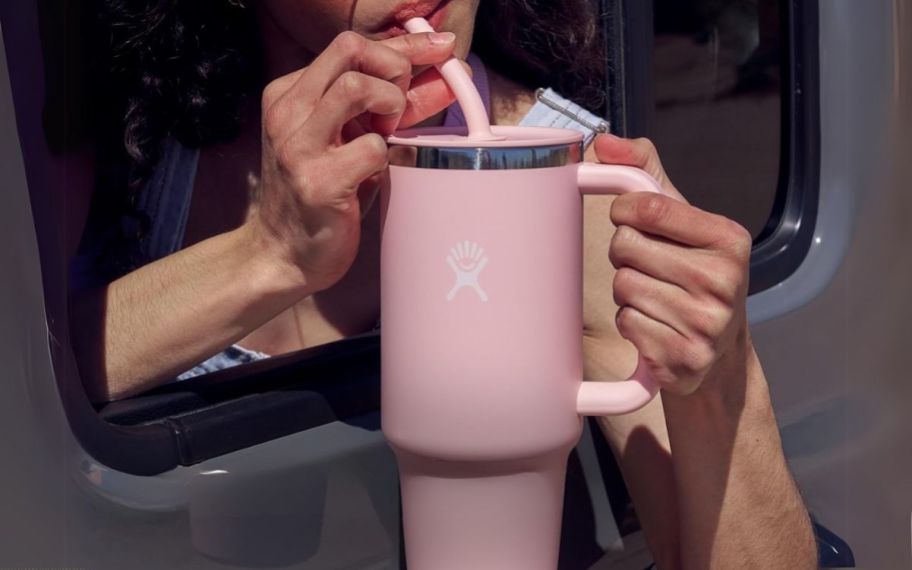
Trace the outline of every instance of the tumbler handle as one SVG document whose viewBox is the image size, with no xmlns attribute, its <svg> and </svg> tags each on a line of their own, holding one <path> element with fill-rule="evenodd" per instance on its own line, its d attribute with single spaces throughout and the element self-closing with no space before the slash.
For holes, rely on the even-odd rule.
<svg viewBox="0 0 912 570">
<path fill-rule="evenodd" d="M 582 415 L 597 416 L 625 414 L 636 410 L 644 406 L 654 398 L 659 389 L 644 359 L 639 355 L 636 369 L 627 381 L 617 382 L 583 381 L 580 387 L 577 398 L 577 412 Z M 639 191 L 665 193 L 658 182 L 643 170 L 628 166 L 587 163 L 578 165 L 578 186 L 582 194 L 602 194 L 619 195 Z"/>
</svg>

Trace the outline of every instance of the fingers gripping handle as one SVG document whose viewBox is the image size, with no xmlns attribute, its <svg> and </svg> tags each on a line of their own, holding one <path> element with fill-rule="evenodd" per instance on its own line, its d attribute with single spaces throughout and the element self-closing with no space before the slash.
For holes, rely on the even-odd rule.
<svg viewBox="0 0 912 570">
<path fill-rule="evenodd" d="M 577 410 L 579 414 L 596 416 L 624 414 L 634 411 L 644 406 L 654 398 L 659 389 L 651 374 L 647 364 L 640 354 L 636 369 L 630 378 L 623 382 L 583 382 L 579 390 L 577 400 Z M 633 167 L 590 163 L 581 163 L 578 168 L 578 186 L 582 194 L 611 194 L 616 195 L 639 191 L 663 193 L 662 188 L 656 180 L 642 170 Z"/>
</svg>

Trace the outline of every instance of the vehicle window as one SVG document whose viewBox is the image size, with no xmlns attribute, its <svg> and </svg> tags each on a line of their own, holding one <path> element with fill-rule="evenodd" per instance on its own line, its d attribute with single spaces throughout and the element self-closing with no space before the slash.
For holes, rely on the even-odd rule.
<svg viewBox="0 0 912 570">
<path fill-rule="evenodd" d="M 650 17 L 624 37 L 620 34 L 610 42 L 631 40 L 653 27 L 654 46 L 636 50 L 636 54 L 652 54 L 651 65 L 624 69 L 624 74 L 640 73 L 649 68 L 654 98 L 644 96 L 640 101 L 653 102 L 649 135 L 656 141 L 671 176 L 694 205 L 735 218 L 758 236 L 771 216 L 780 179 L 781 119 L 783 112 L 782 68 L 780 27 L 787 14 L 780 12 L 780 0 L 654 0 L 628 0 L 622 13 L 638 6 L 650 7 Z M 81 35 L 56 33 L 53 26 L 42 36 L 49 65 L 48 102 L 44 118 L 48 124 L 63 124 L 66 128 L 48 132 L 60 136 L 49 141 L 52 147 L 66 147 L 78 125 L 91 132 L 95 125 L 86 119 L 75 125 L 72 101 L 82 85 L 69 76 L 80 76 L 78 62 L 84 55 L 64 41 Z M 170 409 L 190 409 L 199 402 L 173 395 L 183 387 L 172 383 L 153 396 L 157 405 L 166 400 Z M 126 171 L 117 164 L 106 169 L 99 168 L 96 183 L 120 182 Z M 128 238 L 145 233 L 142 218 L 117 226 Z M 48 24 L 73 25 L 78 20 L 47 9 Z M 616 30 L 623 27 L 610 22 L 607 10 L 604 24 Z M 243 368 L 251 375 L 270 366 L 266 363 L 259 369 Z M 130 200 L 124 200 L 123 210 L 131 214 Z M 127 412 L 108 409 L 109 417 Z M 242 353 L 236 360 L 246 363 L 248 354 Z M 623 83 L 615 84 L 613 91 L 624 91 Z M 297 324 L 289 314 L 283 323 Z M 349 277 L 354 282 L 361 278 L 353 272 Z M 282 350 L 264 351 L 278 355 Z M 106 156 L 99 152 L 98 163 Z M 225 375 L 215 378 L 225 382 Z"/>
<path fill-rule="evenodd" d="M 655 103 L 649 133 L 659 149 L 667 172 L 687 198 L 698 207 L 730 217 L 745 226 L 757 238 L 771 216 L 779 182 L 782 99 L 782 69 L 779 0 L 656 0 L 654 6 L 655 33 L 653 58 Z"/>
</svg>

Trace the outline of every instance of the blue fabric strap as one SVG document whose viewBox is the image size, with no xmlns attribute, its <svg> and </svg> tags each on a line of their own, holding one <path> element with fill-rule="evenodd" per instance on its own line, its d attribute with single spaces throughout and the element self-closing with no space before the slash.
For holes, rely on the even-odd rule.
<svg viewBox="0 0 912 570">
<path fill-rule="evenodd" d="M 147 213 L 151 223 L 148 233 L 141 241 L 141 249 L 144 259 L 151 262 L 176 252 L 182 248 L 199 158 L 199 150 L 186 148 L 171 137 L 163 142 L 161 160 L 140 194 L 139 209 Z"/>
</svg>

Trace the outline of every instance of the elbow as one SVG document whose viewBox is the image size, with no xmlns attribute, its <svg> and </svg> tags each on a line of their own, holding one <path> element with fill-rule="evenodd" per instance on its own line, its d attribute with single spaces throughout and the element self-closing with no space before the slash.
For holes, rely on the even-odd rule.
<svg viewBox="0 0 912 570">
<path fill-rule="evenodd" d="M 778 553 L 772 553 L 767 559 L 776 561 L 775 567 L 786 567 L 798 570 L 816 570 L 819 566 L 819 558 L 817 542 L 813 527 L 812 519 L 806 510 L 801 509 L 793 519 L 795 523 L 783 525 L 777 547 Z"/>
<path fill-rule="evenodd" d="M 89 400 L 96 404 L 114 400 L 105 372 L 104 335 L 104 318 L 105 308 L 103 291 L 91 290 L 69 295 L 68 304 L 69 336 L 76 368 L 82 386 Z"/>
<path fill-rule="evenodd" d="M 804 511 L 803 524 L 803 532 L 799 533 L 800 538 L 796 547 L 798 563 L 795 567 L 801 569 L 816 570 L 819 566 L 819 556 L 817 539 L 815 534 L 812 520 L 808 512 Z"/>
</svg>

